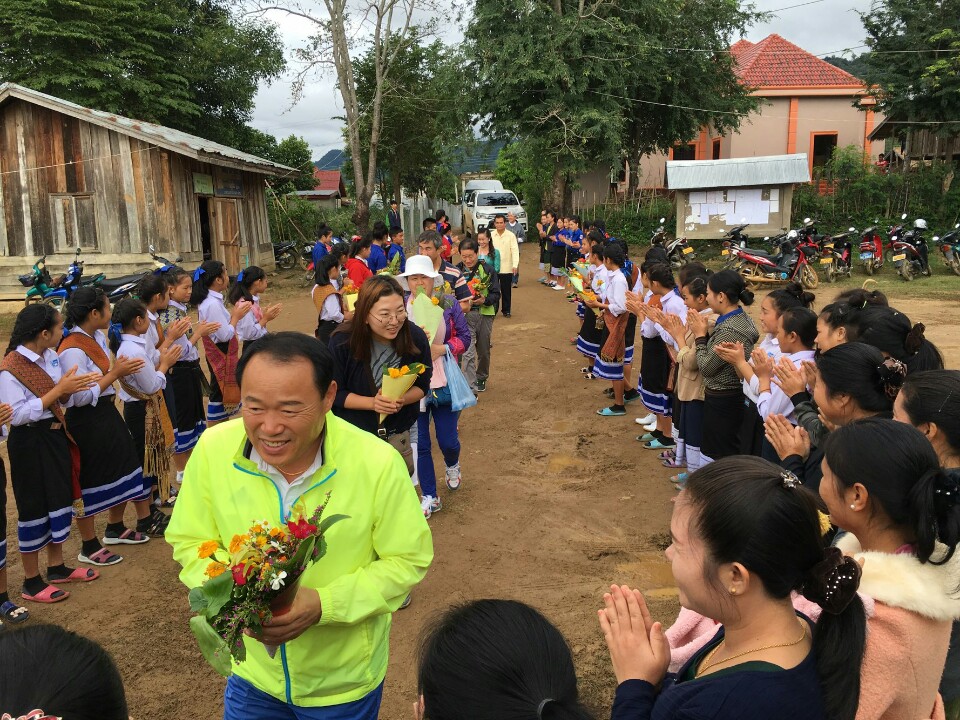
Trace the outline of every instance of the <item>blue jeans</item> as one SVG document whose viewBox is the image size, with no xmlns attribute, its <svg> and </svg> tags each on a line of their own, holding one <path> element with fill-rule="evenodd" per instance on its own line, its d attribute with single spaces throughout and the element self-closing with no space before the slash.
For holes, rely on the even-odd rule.
<svg viewBox="0 0 960 720">
<path fill-rule="evenodd" d="M 423 495 L 437 496 L 437 482 L 432 455 L 432 449 L 430 431 L 430 417 L 433 416 L 437 440 L 446 466 L 451 467 L 459 462 L 460 446 L 457 428 L 459 413 L 452 410 L 450 405 L 435 405 L 428 403 L 426 409 L 420 413 L 418 420 L 418 447 L 417 468 L 419 481 Z"/>
<path fill-rule="evenodd" d="M 323 707 L 304 707 L 289 705 L 258 689 L 247 681 L 234 675 L 229 678 L 224 695 L 224 720 L 377 720 L 382 697 L 383 684 L 360 700 L 349 703 Z"/>
</svg>

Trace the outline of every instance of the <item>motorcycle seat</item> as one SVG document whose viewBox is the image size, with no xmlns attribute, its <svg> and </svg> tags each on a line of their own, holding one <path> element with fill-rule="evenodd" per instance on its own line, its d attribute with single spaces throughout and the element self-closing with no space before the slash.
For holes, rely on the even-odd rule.
<svg viewBox="0 0 960 720">
<path fill-rule="evenodd" d="M 770 258 L 775 257 L 776 254 L 766 250 L 744 247 L 746 248 L 740 248 L 742 252 L 756 256 Z"/>
<path fill-rule="evenodd" d="M 124 285 L 138 282 L 148 273 L 136 273 L 138 274 L 127 275 L 114 278 L 104 278 L 99 284 L 102 289 L 109 294 L 111 292 Z"/>
</svg>

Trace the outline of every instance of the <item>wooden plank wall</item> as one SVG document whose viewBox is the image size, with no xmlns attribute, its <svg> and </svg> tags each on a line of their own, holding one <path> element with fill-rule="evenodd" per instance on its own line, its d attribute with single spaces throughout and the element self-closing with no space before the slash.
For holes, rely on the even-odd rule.
<svg viewBox="0 0 960 720">
<path fill-rule="evenodd" d="M 75 242 L 106 255 L 145 254 L 151 242 L 162 256 L 181 254 L 188 260 L 199 261 L 202 250 L 197 199 L 193 191 L 193 172 L 215 175 L 218 167 L 162 149 L 142 140 L 15 99 L 7 104 L 0 112 L 0 254 L 32 260 L 38 255 L 71 252 Z M 244 197 L 237 200 L 242 242 L 241 257 L 247 254 L 250 263 L 273 267 L 262 174 L 243 172 Z"/>
</svg>

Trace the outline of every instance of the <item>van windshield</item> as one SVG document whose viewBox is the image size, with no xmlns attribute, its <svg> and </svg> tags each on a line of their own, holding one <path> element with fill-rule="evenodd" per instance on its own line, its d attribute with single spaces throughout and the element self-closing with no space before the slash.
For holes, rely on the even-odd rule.
<svg viewBox="0 0 960 720">
<path fill-rule="evenodd" d="M 520 205 L 514 193 L 508 192 L 506 193 L 485 193 L 477 195 L 477 205 L 485 207 L 498 206 L 513 206 Z"/>
</svg>

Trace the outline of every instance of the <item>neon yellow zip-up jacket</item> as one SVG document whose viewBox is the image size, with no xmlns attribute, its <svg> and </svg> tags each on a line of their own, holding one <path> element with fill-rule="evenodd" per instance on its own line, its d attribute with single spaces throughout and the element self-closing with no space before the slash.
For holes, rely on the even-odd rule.
<svg viewBox="0 0 960 720">
<path fill-rule="evenodd" d="M 328 413 L 322 465 L 301 496 L 310 512 L 331 493 L 325 516 L 343 514 L 350 517 L 333 525 L 326 534 L 327 554 L 305 571 L 301 586 L 318 589 L 323 612 L 319 624 L 287 644 L 271 659 L 260 642 L 246 637 L 246 661 L 233 664 L 233 673 L 281 701 L 304 707 L 334 705 L 357 701 L 377 688 L 386 675 L 391 617 L 414 586 L 424 577 L 433 557 L 432 537 L 401 456 L 386 442 Z M 227 547 L 234 534 L 243 534 L 259 519 L 275 525 L 284 521 L 278 489 L 249 458 L 250 451 L 241 418 L 208 429 L 193 452 L 165 538 L 174 548 L 174 559 L 183 566 L 179 577 L 190 588 L 202 585 L 209 560 L 198 558 L 199 544 L 215 538 Z"/>
</svg>

